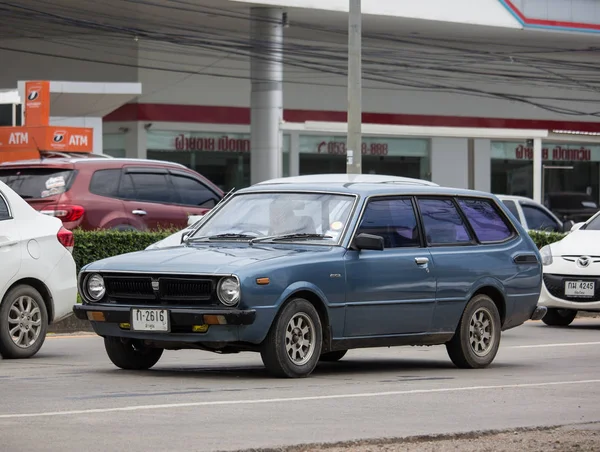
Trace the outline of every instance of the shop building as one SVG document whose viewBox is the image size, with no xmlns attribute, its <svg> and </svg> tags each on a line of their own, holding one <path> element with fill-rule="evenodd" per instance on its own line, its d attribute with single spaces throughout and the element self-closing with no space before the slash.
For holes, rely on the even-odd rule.
<svg viewBox="0 0 600 452">
<path fill-rule="evenodd" d="M 70 10 L 68 33 L 35 42 L 24 36 L 1 43 L 0 58 L 15 60 L 15 67 L 0 76 L 4 85 L 26 77 L 38 79 L 140 83 L 143 91 L 135 100 L 103 116 L 101 152 L 111 155 L 177 161 L 200 172 L 225 189 L 244 186 L 266 177 L 345 171 L 345 132 L 347 94 L 345 89 L 347 6 L 346 0 L 295 1 L 196 0 L 179 9 L 166 2 L 137 3 L 135 10 L 103 8 L 102 20 L 93 32 L 86 28 L 99 7 L 86 3 Z M 554 2 L 480 0 L 476 10 L 468 0 L 420 2 L 377 1 L 363 3 L 363 171 L 423 178 L 446 185 L 540 198 L 542 191 L 589 191 L 599 200 L 600 156 L 600 123 L 595 109 L 600 97 L 592 69 L 598 58 L 592 45 L 600 26 L 600 12 L 583 0 L 573 0 L 559 9 Z"/>
</svg>

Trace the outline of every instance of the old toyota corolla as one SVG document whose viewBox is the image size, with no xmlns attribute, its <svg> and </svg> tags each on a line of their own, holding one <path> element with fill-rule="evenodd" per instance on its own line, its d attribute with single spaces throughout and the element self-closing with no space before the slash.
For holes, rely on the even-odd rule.
<svg viewBox="0 0 600 452">
<path fill-rule="evenodd" d="M 78 278 L 83 304 L 74 308 L 77 318 L 90 320 L 96 333 L 104 337 L 107 354 L 116 366 L 126 369 L 149 369 L 158 362 L 164 350 L 197 349 L 223 353 L 259 351 L 266 367 L 274 376 L 307 377 L 319 362 L 340 360 L 349 349 L 365 347 L 444 344 L 452 361 L 460 368 L 484 368 L 494 361 L 502 331 L 542 317 L 546 309 L 537 306 L 542 283 L 541 256 L 529 236 L 492 194 L 445 188 L 424 181 L 380 176 L 323 175 L 273 180 L 238 191 L 212 210 L 193 232 L 186 234 L 181 245 L 131 253 L 91 263 L 82 269 Z"/>
</svg>

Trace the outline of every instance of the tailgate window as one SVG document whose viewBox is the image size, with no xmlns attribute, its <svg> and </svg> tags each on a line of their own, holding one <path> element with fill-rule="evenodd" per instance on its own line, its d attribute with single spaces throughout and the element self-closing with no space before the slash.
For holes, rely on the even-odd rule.
<svg viewBox="0 0 600 452">
<path fill-rule="evenodd" d="M 6 184 L 24 199 L 41 199 L 60 194 L 68 190 L 72 184 L 75 176 L 75 171 L 71 170 L 52 168 L 14 168 L 12 169 L 0 169 L 0 180 Z"/>
</svg>

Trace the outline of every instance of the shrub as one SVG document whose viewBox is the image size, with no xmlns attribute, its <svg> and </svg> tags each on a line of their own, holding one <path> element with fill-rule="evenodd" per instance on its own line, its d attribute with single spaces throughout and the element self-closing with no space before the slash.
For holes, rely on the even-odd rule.
<svg viewBox="0 0 600 452">
<path fill-rule="evenodd" d="M 140 251 L 144 249 L 148 246 L 172 234 L 175 230 L 166 230 L 147 232 L 141 232 L 133 231 L 121 232 L 112 230 L 92 231 L 86 231 L 74 230 L 75 242 L 75 247 L 73 255 L 77 265 L 77 272 L 82 266 L 101 259 L 131 252 Z M 530 237 L 539 248 L 563 238 L 566 234 L 554 233 L 548 234 L 537 232 L 529 232 Z"/>
<path fill-rule="evenodd" d="M 544 246 L 558 241 L 565 237 L 566 233 L 546 233 L 530 231 L 529 234 L 532 239 L 539 249 L 540 249 Z"/>
<path fill-rule="evenodd" d="M 73 255 L 76 264 L 78 273 L 82 266 L 98 260 L 126 253 L 144 250 L 148 246 L 170 235 L 176 231 L 170 230 L 164 230 L 147 232 L 129 231 L 102 230 L 98 231 L 90 231 L 74 230 L 75 245 Z"/>
</svg>

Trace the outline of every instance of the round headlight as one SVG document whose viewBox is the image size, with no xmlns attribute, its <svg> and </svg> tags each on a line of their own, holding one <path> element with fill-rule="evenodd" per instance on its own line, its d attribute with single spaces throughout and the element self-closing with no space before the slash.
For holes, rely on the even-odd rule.
<svg viewBox="0 0 600 452">
<path fill-rule="evenodd" d="M 221 303 L 227 306 L 233 306 L 239 302 L 240 296 L 240 286 L 239 282 L 237 278 L 231 277 L 226 277 L 220 280 L 218 285 L 217 292 L 219 299 Z"/>
<path fill-rule="evenodd" d="M 91 274 L 87 279 L 87 293 L 91 299 L 96 301 L 101 299 L 105 294 L 106 290 L 103 278 L 98 274 Z"/>
</svg>

